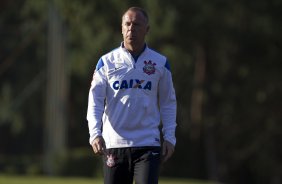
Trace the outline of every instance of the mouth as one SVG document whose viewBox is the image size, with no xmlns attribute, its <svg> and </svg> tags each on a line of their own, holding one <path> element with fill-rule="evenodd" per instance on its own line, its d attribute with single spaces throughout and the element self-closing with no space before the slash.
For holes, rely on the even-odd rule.
<svg viewBox="0 0 282 184">
<path fill-rule="evenodd" d="M 127 38 L 130 40 L 135 40 L 136 38 L 136 36 L 128 36 Z"/>
<path fill-rule="evenodd" d="M 127 36 L 129 39 L 133 39 L 136 38 L 136 35 L 131 33 L 129 34 L 127 34 Z"/>
</svg>

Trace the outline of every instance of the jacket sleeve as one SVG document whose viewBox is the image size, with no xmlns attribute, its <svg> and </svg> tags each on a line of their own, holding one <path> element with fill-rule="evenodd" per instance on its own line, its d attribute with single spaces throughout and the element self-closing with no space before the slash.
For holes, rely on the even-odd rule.
<svg viewBox="0 0 282 184">
<path fill-rule="evenodd" d="M 159 83 L 159 91 L 158 89 L 159 101 L 160 113 L 163 127 L 162 130 L 164 138 L 164 140 L 168 141 L 174 145 L 176 144 L 175 130 L 176 128 L 176 113 L 177 105 L 174 87 L 173 85 L 172 76 L 169 65 L 168 61 L 167 61 Z"/>
<path fill-rule="evenodd" d="M 93 75 L 93 78 L 89 92 L 88 103 L 87 116 L 89 132 L 90 136 L 89 141 L 90 145 L 96 137 L 102 135 L 102 118 L 104 110 L 104 106 L 106 93 L 106 85 L 107 85 L 106 81 L 104 64 L 102 59 L 100 59 L 97 64 L 96 69 Z"/>
</svg>

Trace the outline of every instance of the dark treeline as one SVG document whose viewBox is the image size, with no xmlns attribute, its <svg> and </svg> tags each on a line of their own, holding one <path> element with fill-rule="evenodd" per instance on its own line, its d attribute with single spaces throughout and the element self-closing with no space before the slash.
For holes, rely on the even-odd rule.
<svg viewBox="0 0 282 184">
<path fill-rule="evenodd" d="M 282 38 L 282 1 L 274 0 L 227 1 L 223 0 L 192 0 L 120 1 L 114 0 L 76 1 L 58 0 L 54 1 L 40 0 L 2 0 L 0 6 L 0 173 L 17 174 L 45 174 L 81 176 L 101 176 L 100 157 L 94 156 L 88 142 L 88 131 L 86 115 L 88 92 L 93 72 L 100 56 L 119 46 L 122 39 L 121 30 L 121 14 L 130 6 L 141 6 L 148 10 L 151 28 L 146 41 L 153 48 L 167 55 L 170 61 L 174 79 L 178 102 L 177 133 L 177 144 L 176 151 L 172 159 L 164 165 L 161 172 L 161 176 L 207 179 L 230 183 L 264 183 L 277 184 L 282 182 L 282 151 L 281 147 L 282 133 L 282 76 L 281 72 Z M 46 128 L 51 124 L 48 111 L 50 99 L 50 62 L 53 40 L 61 40 L 64 51 L 64 89 L 63 98 L 67 100 L 54 106 L 58 116 L 63 116 L 66 123 L 59 130 Z M 57 38 L 52 38 L 50 26 L 57 19 L 61 28 Z M 56 135 L 65 132 L 57 139 L 65 139 L 48 142 L 46 137 Z M 64 148 L 63 152 L 56 153 L 55 141 Z M 54 150 L 54 155 L 46 157 L 49 148 Z M 54 116 L 53 126 L 61 122 Z M 57 17 L 53 18 L 50 10 L 55 10 Z M 46 167 L 46 162 L 55 163 Z M 61 111 L 61 105 L 66 108 Z"/>
</svg>

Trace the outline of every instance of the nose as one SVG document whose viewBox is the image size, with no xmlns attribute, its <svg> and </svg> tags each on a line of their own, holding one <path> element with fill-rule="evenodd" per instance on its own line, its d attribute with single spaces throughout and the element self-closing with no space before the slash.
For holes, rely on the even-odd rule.
<svg viewBox="0 0 282 184">
<path fill-rule="evenodd" d="M 134 30 L 134 25 L 131 23 L 128 27 L 128 28 L 130 31 Z"/>
</svg>

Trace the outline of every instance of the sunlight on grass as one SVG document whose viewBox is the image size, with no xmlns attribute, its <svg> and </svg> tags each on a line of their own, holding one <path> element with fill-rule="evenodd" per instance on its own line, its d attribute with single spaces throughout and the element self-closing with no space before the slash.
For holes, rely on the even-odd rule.
<svg viewBox="0 0 282 184">
<path fill-rule="evenodd" d="M 26 176 L 22 176 L 4 175 L 0 175 L 0 184 L 103 184 L 103 180 L 102 179 L 92 178 L 87 178 L 67 177 L 54 177 Z M 165 178 L 161 178 L 159 182 L 159 184 L 212 184 L 212 182 L 208 182 L 197 180 L 179 179 Z"/>
<path fill-rule="evenodd" d="M 103 183 L 101 179 L 94 179 L 82 178 L 64 177 L 40 177 L 34 176 L 36 177 L 26 176 L 0 176 L 0 183 L 3 184 L 101 184 Z"/>
<path fill-rule="evenodd" d="M 160 184 L 215 184 L 214 182 L 210 182 L 201 180 L 183 179 L 171 178 L 160 178 L 159 183 Z"/>
</svg>

